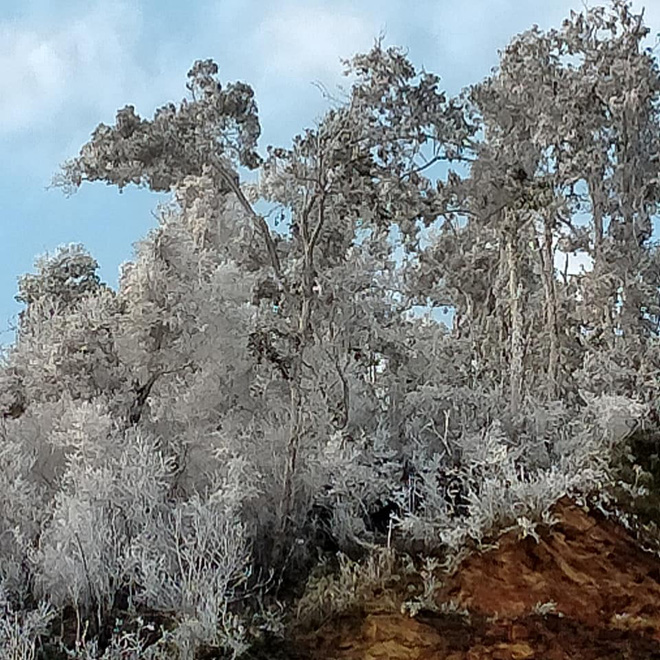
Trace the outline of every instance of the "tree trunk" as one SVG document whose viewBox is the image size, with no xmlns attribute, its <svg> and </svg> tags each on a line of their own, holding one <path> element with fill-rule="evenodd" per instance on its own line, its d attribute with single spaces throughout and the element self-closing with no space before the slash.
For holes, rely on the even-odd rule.
<svg viewBox="0 0 660 660">
<path fill-rule="evenodd" d="M 602 247 L 604 235 L 603 223 L 602 192 L 602 172 L 597 179 L 589 179 L 588 184 L 589 194 L 591 198 L 592 206 L 592 211 L 594 226 L 594 260 L 595 264 L 599 264 L 602 257 Z"/>
<path fill-rule="evenodd" d="M 605 195 L 602 180 L 604 173 L 601 169 L 598 177 L 590 178 L 588 182 L 589 194 L 591 198 L 594 227 L 594 250 L 593 254 L 594 260 L 593 273 L 597 275 L 608 269 L 603 256 L 604 228 L 603 224 Z M 616 297 L 616 292 L 612 291 L 605 299 L 597 302 L 600 307 L 601 313 L 600 323 L 602 324 L 604 340 L 609 348 L 613 348 L 615 339 L 612 302 Z"/>
<path fill-rule="evenodd" d="M 288 528 L 293 507 L 294 494 L 293 487 L 293 480 L 296 469 L 298 450 L 302 433 L 302 393 L 300 387 L 300 368 L 297 364 L 292 370 L 290 408 L 290 428 L 287 449 L 287 459 L 285 470 L 281 517 L 281 531 L 285 532 Z"/>
<path fill-rule="evenodd" d="M 316 239 L 322 225 L 322 206 L 321 206 L 319 222 L 311 239 L 309 235 L 308 219 L 304 216 L 301 226 L 302 239 L 304 252 L 304 269 L 302 275 L 300 313 L 298 321 L 297 338 L 290 376 L 291 399 L 290 408 L 290 429 L 287 447 L 287 459 L 285 471 L 280 526 L 283 540 L 290 525 L 294 502 L 294 479 L 297 467 L 298 452 L 303 432 L 302 425 L 303 409 L 302 382 L 302 365 L 305 348 L 314 341 L 311 326 L 312 304 L 314 296 L 314 282 L 315 276 L 313 254 Z"/>
<path fill-rule="evenodd" d="M 556 286 L 554 274 L 554 258 L 552 224 L 548 218 L 544 218 L 544 234 L 543 243 L 537 236 L 537 244 L 541 261 L 542 279 L 545 297 L 545 307 L 546 325 L 549 336 L 548 368 L 547 375 L 547 390 L 548 400 L 556 399 L 558 388 L 559 345 L 558 308 Z"/>
<path fill-rule="evenodd" d="M 520 278 L 517 227 L 517 219 L 514 212 L 504 212 L 509 216 L 506 231 L 506 251 L 508 275 L 508 286 L 510 302 L 510 363 L 509 376 L 511 411 L 514 415 L 519 411 L 522 397 L 523 379 L 524 340 L 523 331 L 523 321 L 521 303 L 523 288 Z"/>
</svg>

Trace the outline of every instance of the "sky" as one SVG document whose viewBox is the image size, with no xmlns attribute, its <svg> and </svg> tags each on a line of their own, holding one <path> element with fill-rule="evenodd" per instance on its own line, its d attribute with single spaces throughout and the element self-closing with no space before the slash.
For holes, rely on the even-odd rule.
<svg viewBox="0 0 660 660">
<path fill-rule="evenodd" d="M 18 275 L 31 271 L 36 257 L 67 243 L 83 243 L 99 263 L 102 280 L 116 287 L 120 264 L 132 258 L 134 243 L 157 225 L 156 206 L 168 197 L 131 187 L 121 192 L 101 184 L 86 184 L 71 198 L 47 186 L 63 161 L 76 155 L 100 121 L 112 125 L 117 109 L 131 103 L 143 117 L 151 117 L 155 109 L 168 102 L 179 102 L 185 95 L 186 74 L 195 59 L 213 58 L 219 65 L 221 81 L 243 80 L 254 87 L 262 124 L 261 153 L 268 144 L 287 146 L 293 136 L 312 125 L 327 107 L 316 83 L 332 91 L 343 81 L 341 59 L 368 50 L 379 35 L 384 35 L 386 45 L 404 46 L 414 64 L 441 76 L 446 92 L 453 93 L 486 77 L 497 63 L 498 53 L 514 35 L 537 23 L 542 29 L 559 26 L 571 9 L 582 10 L 580 0 L 417 0 L 411 3 L 394 0 L 197 0 L 185 3 L 170 0 L 0 0 L 0 344 L 10 343 L 21 306 L 15 302 Z M 660 32 L 660 0 L 646 0 L 645 18 L 654 35 Z M 639 10 L 645 3 L 636 0 L 634 7 Z"/>
</svg>

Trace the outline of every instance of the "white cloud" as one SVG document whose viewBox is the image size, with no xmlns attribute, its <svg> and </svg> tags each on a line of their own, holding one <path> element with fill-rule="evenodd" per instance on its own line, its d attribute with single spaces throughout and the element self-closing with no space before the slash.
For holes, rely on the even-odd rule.
<svg viewBox="0 0 660 660">
<path fill-rule="evenodd" d="M 13 31 L 6 25 L 0 28 L 0 128 L 4 132 L 24 127 L 33 121 L 38 114 L 47 108 L 60 105 L 65 87 L 66 67 L 54 44 L 41 39 L 39 35 L 31 31 Z"/>
<path fill-rule="evenodd" d="M 255 35 L 256 53 L 265 71 L 283 76 L 308 78 L 317 75 L 336 77 L 342 70 L 340 59 L 349 57 L 359 51 L 368 50 L 377 34 L 367 20 L 348 9 L 289 4 L 286 8 L 274 12 L 264 18 Z"/>
<path fill-rule="evenodd" d="M 115 110 L 127 103 L 150 106 L 169 99 L 165 97 L 151 98 L 154 92 L 160 97 L 164 90 L 162 76 L 155 84 L 147 85 L 147 75 L 138 62 L 138 50 L 142 17 L 137 3 L 117 2 L 100 2 L 88 9 L 76 11 L 73 17 L 62 16 L 46 25 L 34 25 L 16 21 L 0 22 L 0 137 L 59 124 L 78 126 L 83 122 L 85 131 L 89 132 L 88 117 L 94 117 L 93 122 L 112 119 Z"/>
</svg>

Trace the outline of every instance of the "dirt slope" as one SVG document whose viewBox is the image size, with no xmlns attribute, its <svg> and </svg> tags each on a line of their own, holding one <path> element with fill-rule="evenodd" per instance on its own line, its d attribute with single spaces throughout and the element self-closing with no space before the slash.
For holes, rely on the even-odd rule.
<svg viewBox="0 0 660 660">
<path fill-rule="evenodd" d="M 521 540 L 513 533 L 501 537 L 498 548 L 466 559 L 438 596 L 439 602 L 451 600 L 470 611 L 470 617 L 420 613 L 415 619 L 397 613 L 372 611 L 362 616 L 353 615 L 330 621 L 304 640 L 306 654 L 319 660 L 523 660 L 534 658 L 545 660 L 630 658 L 635 660 L 660 659 L 660 559 L 642 550 L 634 539 L 619 525 L 585 510 L 565 499 L 555 509 L 560 523 L 542 535 L 539 544 L 532 537 Z M 548 614 L 535 613 L 535 606 L 547 603 Z"/>
</svg>

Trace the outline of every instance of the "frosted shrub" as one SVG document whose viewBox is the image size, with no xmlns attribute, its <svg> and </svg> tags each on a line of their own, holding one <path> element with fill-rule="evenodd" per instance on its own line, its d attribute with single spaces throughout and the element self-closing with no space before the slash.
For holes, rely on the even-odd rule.
<svg viewBox="0 0 660 660">
<path fill-rule="evenodd" d="M 100 599 L 112 598 L 117 588 L 116 580 L 119 576 L 117 569 L 120 538 L 112 528 L 114 521 L 108 505 L 112 500 L 112 487 L 113 475 L 110 469 L 95 468 L 76 474 L 75 485 L 69 485 L 69 492 L 64 491 L 56 497 L 53 517 L 42 535 L 39 557 L 41 590 L 49 595 L 59 607 L 73 601 L 77 608 L 88 610 L 93 605 L 101 605 Z M 102 604 L 109 608 L 111 602 Z"/>
<path fill-rule="evenodd" d="M 340 547 L 349 548 L 372 540 L 373 535 L 368 532 L 367 524 L 370 515 L 375 510 L 384 505 L 389 498 L 396 497 L 402 471 L 401 461 L 394 450 L 387 445 L 387 429 L 381 424 L 373 438 L 369 438 L 362 432 L 361 438 L 349 443 L 342 443 L 341 436 L 337 434 L 328 441 L 321 456 L 321 464 L 328 476 L 329 486 L 322 501 L 332 512 L 331 530 Z"/>
<path fill-rule="evenodd" d="M 418 444 L 412 455 L 415 475 L 405 500 L 419 503 L 402 516 L 399 527 L 407 538 L 421 541 L 430 546 L 440 544 L 455 552 L 471 540 L 480 543 L 486 534 L 513 526 L 519 527 L 523 535 L 535 535 L 536 523 L 551 524 L 550 509 L 563 495 L 584 494 L 602 487 L 609 479 L 608 473 L 614 450 L 644 412 L 645 407 L 624 397 L 595 397 L 580 413 L 566 419 L 561 414 L 557 424 L 551 425 L 544 439 L 549 448 L 543 461 L 530 447 L 535 443 L 524 434 L 518 437 L 508 435 L 497 419 L 481 434 L 462 434 L 451 440 L 452 460 L 445 451 L 431 454 Z M 532 412 L 540 413 L 540 407 Z"/>
<path fill-rule="evenodd" d="M 154 636 L 154 624 L 145 623 L 142 618 L 138 617 L 135 622 L 136 631 L 132 632 L 114 632 L 105 650 L 100 650 L 97 640 L 81 640 L 74 649 L 66 649 L 66 656 L 72 660 L 168 660 L 173 656 L 167 646 L 171 638 L 167 631 L 161 631 L 161 636 L 156 642 L 150 643 L 149 638 Z"/>
<path fill-rule="evenodd" d="M 406 439 L 393 438 L 385 415 L 381 415 L 376 433 L 344 441 L 340 433 L 330 437 L 320 456 L 320 467 L 327 475 L 327 488 L 318 494 L 317 501 L 331 512 L 331 530 L 335 540 L 343 550 L 386 542 L 406 549 L 420 541 L 428 550 L 443 548 L 454 553 L 472 543 L 481 543 L 485 536 L 516 526 L 523 535 L 536 535 L 537 523 L 551 524 L 550 509 L 562 496 L 588 492 L 606 483 L 613 450 L 643 413 L 644 407 L 624 397 L 593 398 L 585 408 L 571 411 L 562 405 L 530 403 L 523 416 L 515 422 L 495 420 L 482 430 L 461 429 L 448 423 L 447 409 L 435 391 L 426 390 L 418 399 L 426 398 L 427 420 L 425 425 L 407 427 L 413 433 Z M 374 516 L 384 512 L 390 518 L 379 521 L 381 529 L 375 530 Z M 432 417 L 434 407 L 444 424 Z"/>
<path fill-rule="evenodd" d="M 7 427 L 14 424 L 0 422 L 0 491 L 0 583 L 9 591 L 22 597 L 30 595 L 26 592 L 26 582 L 31 576 L 26 574 L 27 561 L 30 551 L 33 547 L 42 523 L 47 515 L 47 508 L 44 504 L 43 487 L 38 487 L 32 477 L 32 473 L 36 460 L 35 455 L 27 450 L 16 437 L 8 431 Z"/>
<path fill-rule="evenodd" d="M 155 510 L 162 506 L 168 489 L 171 466 L 160 450 L 158 442 L 140 433 L 111 433 L 108 427 L 108 436 L 85 437 L 85 428 L 72 423 L 68 439 L 70 451 L 59 491 L 54 499 L 52 517 L 43 530 L 37 555 L 39 589 L 60 606 L 73 602 L 78 611 L 96 610 L 98 616 L 110 610 L 118 591 L 127 585 L 130 566 L 127 553 L 131 539 L 150 524 Z M 65 444 L 64 436 L 58 440 Z"/>
<path fill-rule="evenodd" d="M 243 505 L 257 494 L 244 460 L 235 459 L 230 462 L 227 476 L 217 475 L 213 489 L 203 495 L 197 494 L 158 515 L 151 526 L 133 540 L 131 550 L 139 589 L 136 595 L 137 599 L 152 608 L 173 613 L 179 625 L 175 635 L 177 642 L 191 652 L 200 644 L 217 645 L 236 649 L 243 648 L 244 631 L 230 609 L 231 604 L 239 600 L 251 572 L 248 531 L 241 519 Z"/>
<path fill-rule="evenodd" d="M 49 631 L 50 624 L 57 611 L 49 604 L 42 601 L 36 609 L 29 611 L 15 611 L 9 603 L 1 581 L 0 582 L 0 660 L 32 660 L 36 657 L 37 643 L 39 639 L 45 637 Z"/>
</svg>

